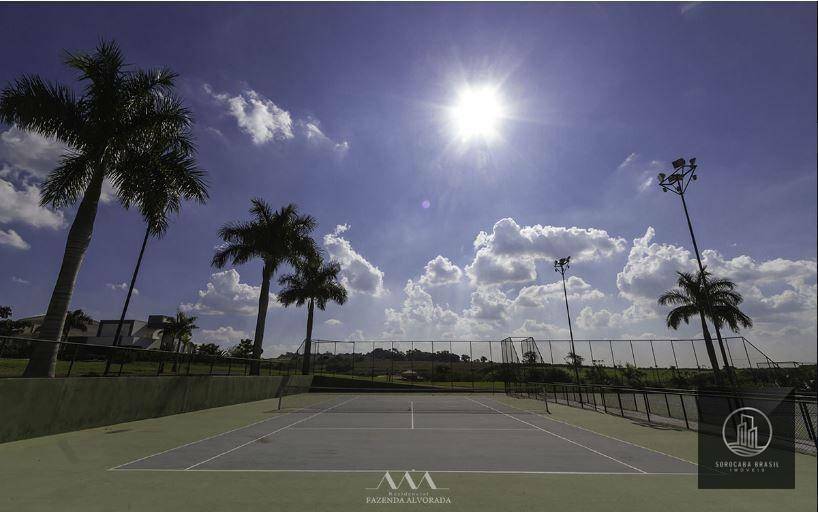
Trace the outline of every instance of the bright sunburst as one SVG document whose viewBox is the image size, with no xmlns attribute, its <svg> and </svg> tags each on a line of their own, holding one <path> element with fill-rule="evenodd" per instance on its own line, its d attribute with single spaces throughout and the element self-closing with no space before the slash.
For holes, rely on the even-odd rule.
<svg viewBox="0 0 818 512">
<path fill-rule="evenodd" d="M 456 134 L 463 140 L 469 140 L 477 138 L 489 140 L 495 137 L 501 120 L 503 116 L 503 105 L 496 88 L 490 86 L 472 87 L 468 86 L 459 92 L 457 103 L 451 109 L 451 117 Z"/>
</svg>

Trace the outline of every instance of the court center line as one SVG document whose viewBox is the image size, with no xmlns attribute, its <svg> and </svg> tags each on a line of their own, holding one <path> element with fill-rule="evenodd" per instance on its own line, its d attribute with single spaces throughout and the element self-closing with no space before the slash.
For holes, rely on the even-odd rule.
<svg viewBox="0 0 818 512">
<path fill-rule="evenodd" d="M 699 466 L 699 464 L 695 462 L 670 454 L 635 443 L 599 432 L 562 420 L 555 419 L 533 411 L 528 411 L 510 404 L 506 404 L 503 402 L 498 402 L 523 412 L 532 413 L 547 420 L 563 424 L 569 426 L 623 443 L 665 456 L 697 466 Z"/>
<path fill-rule="evenodd" d="M 349 399 L 322 410 L 312 415 L 302 419 L 280 428 L 274 431 L 247 442 L 209 458 L 185 468 L 185 470 L 190 470 L 196 467 L 216 459 L 222 456 L 237 450 L 243 447 L 275 434 L 292 426 L 303 422 L 313 418 L 325 412 L 337 408 L 359 397 L 355 396 Z"/>
<path fill-rule="evenodd" d="M 630 468 L 641 473 L 648 473 L 643 470 L 592 448 L 570 439 L 550 431 L 534 424 L 530 423 L 478 401 L 468 397 L 467 399 L 504 415 L 517 421 L 526 424 L 551 435 L 578 446 Z"/>
<path fill-rule="evenodd" d="M 108 469 L 111 470 L 117 470 L 125 466 L 139 462 L 160 455 L 179 449 L 194 445 L 206 441 L 231 433 L 263 423 L 288 416 L 292 414 L 296 414 L 308 407 L 311 407 L 325 403 L 330 400 L 323 400 L 316 403 L 282 414 L 267 418 L 245 425 L 238 427 L 203 438 L 145 456 L 119 465 Z"/>
</svg>

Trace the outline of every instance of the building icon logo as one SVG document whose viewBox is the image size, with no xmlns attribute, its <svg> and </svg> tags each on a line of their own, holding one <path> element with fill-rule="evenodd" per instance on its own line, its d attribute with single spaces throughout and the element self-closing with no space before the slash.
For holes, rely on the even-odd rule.
<svg viewBox="0 0 818 512">
<path fill-rule="evenodd" d="M 732 453 L 741 457 L 754 457 L 764 452 L 768 447 L 772 438 L 772 426 L 768 417 L 760 410 L 750 407 L 743 407 L 733 411 L 724 421 L 722 429 L 722 437 L 725 444 Z"/>
</svg>

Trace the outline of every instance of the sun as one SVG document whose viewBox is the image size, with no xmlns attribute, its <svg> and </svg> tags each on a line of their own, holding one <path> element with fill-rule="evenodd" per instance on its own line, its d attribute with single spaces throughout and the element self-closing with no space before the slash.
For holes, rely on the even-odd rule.
<svg viewBox="0 0 818 512">
<path fill-rule="evenodd" d="M 450 109 L 453 126 L 456 134 L 463 140 L 470 140 L 475 139 L 490 140 L 497 136 L 498 129 L 503 116 L 503 104 L 496 88 L 486 85 L 477 87 L 467 86 L 459 92 L 456 104 Z"/>
</svg>

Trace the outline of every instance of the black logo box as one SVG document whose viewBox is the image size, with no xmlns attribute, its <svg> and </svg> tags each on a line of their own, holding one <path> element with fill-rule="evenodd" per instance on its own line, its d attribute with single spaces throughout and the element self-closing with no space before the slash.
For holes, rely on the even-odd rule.
<svg viewBox="0 0 818 512">
<path fill-rule="evenodd" d="M 793 489 L 795 484 L 794 403 L 791 389 L 776 388 L 756 391 L 752 393 L 717 393 L 701 389 L 697 398 L 699 413 L 698 456 L 698 488 L 703 489 Z M 752 435 L 748 435 L 748 427 L 753 427 Z M 727 442 L 733 443 L 733 450 L 728 446 Z M 771 425 L 772 436 L 768 431 Z"/>
</svg>

